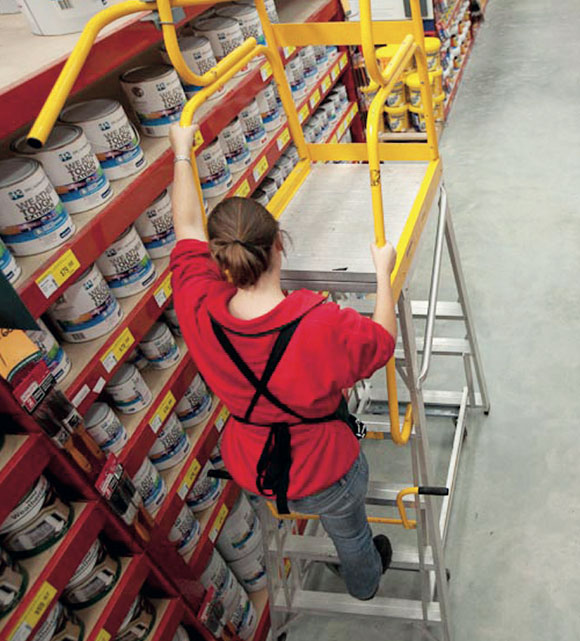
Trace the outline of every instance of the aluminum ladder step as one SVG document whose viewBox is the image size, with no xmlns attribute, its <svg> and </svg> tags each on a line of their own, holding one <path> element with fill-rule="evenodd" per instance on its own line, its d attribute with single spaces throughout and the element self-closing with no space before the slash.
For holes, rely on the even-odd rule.
<svg viewBox="0 0 580 641">
<path fill-rule="evenodd" d="M 423 392 L 423 398 L 425 405 L 439 406 L 444 407 L 455 407 L 460 408 L 463 395 L 462 391 L 432 390 L 425 389 Z M 398 399 L 400 404 L 410 403 L 410 396 L 407 389 L 404 386 L 400 386 Z M 380 403 L 387 403 L 387 398 L 376 396 L 374 392 L 370 400 L 371 404 Z M 481 394 L 477 391 L 475 394 L 475 406 L 480 408 L 483 404 Z M 378 392 L 381 393 L 380 389 Z"/>
<path fill-rule="evenodd" d="M 440 320 L 465 320 L 460 303 L 456 302 L 439 301 L 436 307 L 436 318 Z M 344 308 L 351 308 L 366 316 L 371 316 L 374 312 L 375 301 L 371 299 L 351 299 L 338 301 L 339 305 Z M 428 301 L 411 301 L 412 316 L 416 319 L 424 319 L 427 317 L 428 305 Z"/>
<path fill-rule="evenodd" d="M 421 601 L 376 596 L 369 601 L 361 601 L 347 594 L 297 589 L 292 596 L 290 605 L 287 605 L 283 592 L 279 590 L 274 600 L 273 609 L 280 612 L 305 613 L 319 615 L 357 615 L 366 617 L 387 618 L 394 618 L 408 620 L 423 621 L 423 609 Z M 439 602 L 430 602 L 427 607 L 427 622 L 437 623 L 441 621 Z"/>
<path fill-rule="evenodd" d="M 462 356 L 465 354 L 471 354 L 471 347 L 469 341 L 463 338 L 439 337 L 433 337 L 432 352 L 435 355 L 449 355 Z M 400 337 L 396 344 L 395 357 L 398 359 L 405 360 L 402 341 Z M 416 337 L 416 344 L 417 352 L 422 353 L 424 350 L 424 337 Z"/>
</svg>

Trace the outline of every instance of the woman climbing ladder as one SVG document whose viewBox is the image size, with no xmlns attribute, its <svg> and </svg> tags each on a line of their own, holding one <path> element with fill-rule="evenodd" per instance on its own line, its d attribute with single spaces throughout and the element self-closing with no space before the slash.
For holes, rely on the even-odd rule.
<svg viewBox="0 0 580 641">
<path fill-rule="evenodd" d="M 336 547 L 341 563 L 341 573 L 351 595 L 364 601 L 375 596 L 382 573 L 389 567 L 393 550 L 385 535 L 373 536 L 366 519 L 365 500 L 368 483 L 368 466 L 354 433 L 355 425 L 343 399 L 342 391 L 386 364 L 393 354 L 397 329 L 390 279 L 397 255 L 391 245 L 371 248 L 377 275 L 377 299 L 372 321 L 351 310 L 343 310 L 311 291 L 299 290 L 285 297 L 280 280 L 284 242 L 278 223 L 263 206 L 250 199 L 228 198 L 215 207 L 208 219 L 206 243 L 202 212 L 190 165 L 195 129 L 176 126 L 169 133 L 175 156 L 173 212 L 177 242 L 171 261 L 175 307 L 186 343 L 207 383 L 233 414 L 223 435 L 222 457 L 234 480 L 246 490 L 276 500 L 279 511 L 317 514 Z"/>
</svg>

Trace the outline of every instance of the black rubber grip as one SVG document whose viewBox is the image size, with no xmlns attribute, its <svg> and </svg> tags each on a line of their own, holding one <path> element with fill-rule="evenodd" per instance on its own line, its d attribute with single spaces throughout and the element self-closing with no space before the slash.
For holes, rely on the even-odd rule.
<svg viewBox="0 0 580 641">
<path fill-rule="evenodd" d="M 227 470 L 219 470 L 213 469 L 208 471 L 207 476 L 211 478 L 216 478 L 228 480 L 232 480 L 232 476 L 230 474 Z"/>
<path fill-rule="evenodd" d="M 425 486 L 418 486 L 418 494 L 421 495 L 447 496 L 449 494 L 449 490 L 447 487 Z"/>
</svg>

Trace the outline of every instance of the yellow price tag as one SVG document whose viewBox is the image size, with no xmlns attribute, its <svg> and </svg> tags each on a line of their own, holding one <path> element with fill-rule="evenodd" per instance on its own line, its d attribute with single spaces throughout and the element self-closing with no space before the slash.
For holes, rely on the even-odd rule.
<svg viewBox="0 0 580 641">
<path fill-rule="evenodd" d="M 200 129 L 198 129 L 195 134 L 194 147 L 193 146 L 194 151 L 196 150 L 203 145 L 204 141 L 204 139 Z"/>
<path fill-rule="evenodd" d="M 269 78 L 272 74 L 272 68 L 270 62 L 265 62 L 267 63 L 263 64 L 260 71 L 262 80 L 264 81 Z"/>
<path fill-rule="evenodd" d="M 234 193 L 234 196 L 242 197 L 246 197 L 249 195 L 250 191 L 250 187 L 249 183 L 247 179 L 245 179 L 242 184 L 238 187 Z"/>
<path fill-rule="evenodd" d="M 299 122 L 302 124 L 306 119 L 309 115 L 310 113 L 309 109 L 308 104 L 305 104 L 300 110 L 298 115 L 299 117 Z"/>
<path fill-rule="evenodd" d="M 278 136 L 277 141 L 277 146 L 279 150 L 282 150 L 289 141 L 290 139 L 290 133 L 288 128 L 287 128 Z"/>
<path fill-rule="evenodd" d="M 220 510 L 214 521 L 209 535 L 209 539 L 214 543 L 219 533 L 224 523 L 229 511 L 225 503 L 220 509 Z"/>
<path fill-rule="evenodd" d="M 184 501 L 189 491 L 197 477 L 200 471 L 201 466 L 198 460 L 194 459 L 191 464 L 182 482 L 178 491 L 178 496 Z"/>
<path fill-rule="evenodd" d="M 253 177 L 256 182 L 265 174 L 269 167 L 268 161 L 265 155 L 258 162 L 253 171 Z"/>
<path fill-rule="evenodd" d="M 323 93 L 326 93 L 330 87 L 331 83 L 331 81 L 330 76 L 327 75 L 322 81 L 321 86 Z"/>
<path fill-rule="evenodd" d="M 230 411 L 224 406 L 221 410 L 215 422 L 215 425 L 218 431 L 221 431 L 230 415 Z"/>
<path fill-rule="evenodd" d="M 287 46 L 289 47 L 284 47 L 283 52 L 284 50 L 284 57 L 287 58 L 291 55 L 293 54 L 296 49 L 296 47 L 294 46 Z"/>
<path fill-rule="evenodd" d="M 313 110 L 320 100 L 321 97 L 319 89 L 316 89 L 315 91 L 310 98 L 309 102 L 310 104 L 311 110 L 312 108 Z"/>
<path fill-rule="evenodd" d="M 135 342 L 135 340 L 129 328 L 125 328 L 117 338 L 107 352 L 100 359 L 106 371 L 109 373 L 116 365 Z"/>
<path fill-rule="evenodd" d="M 353 105 L 352 109 L 353 117 L 357 114 L 359 110 L 358 103 L 355 102 Z"/>
<path fill-rule="evenodd" d="M 171 297 L 172 293 L 171 276 L 171 272 L 169 272 L 162 282 L 154 292 L 154 298 L 160 308 L 165 302 Z"/>
<path fill-rule="evenodd" d="M 341 57 L 339 61 L 340 70 L 344 69 L 347 63 L 347 56 L 346 52 L 344 52 Z"/>
<path fill-rule="evenodd" d="M 149 423 L 153 431 L 157 433 L 167 418 L 170 412 L 176 404 L 176 398 L 171 390 L 169 390 L 158 406 L 153 416 L 150 420 Z"/>
<path fill-rule="evenodd" d="M 21 617 L 18 622 L 7 637 L 8 641 L 26 639 L 32 631 L 57 594 L 57 589 L 48 582 L 44 581 Z"/>
<path fill-rule="evenodd" d="M 48 298 L 72 276 L 80 267 L 80 263 L 71 249 L 69 249 L 36 279 L 36 283 L 46 298 Z"/>
<path fill-rule="evenodd" d="M 345 125 L 344 121 L 339 125 L 338 132 L 338 137 L 341 138 L 345 131 Z"/>
<path fill-rule="evenodd" d="M 329 142 L 332 143 L 337 143 L 337 138 L 336 134 L 334 134 Z"/>
<path fill-rule="evenodd" d="M 331 77 L 333 81 L 337 78 L 340 72 L 339 66 L 338 62 L 337 64 L 335 64 L 330 73 L 331 73 Z"/>
<path fill-rule="evenodd" d="M 95 641 L 110 641 L 111 637 L 111 634 L 107 632 L 103 627 L 99 632 L 97 636 Z"/>
</svg>

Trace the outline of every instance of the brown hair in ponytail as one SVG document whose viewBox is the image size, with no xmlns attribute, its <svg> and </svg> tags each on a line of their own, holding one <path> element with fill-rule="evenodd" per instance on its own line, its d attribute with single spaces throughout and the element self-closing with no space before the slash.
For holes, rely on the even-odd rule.
<svg viewBox="0 0 580 641">
<path fill-rule="evenodd" d="M 222 201 L 213 209 L 208 219 L 208 234 L 211 253 L 223 272 L 236 287 L 245 288 L 255 285 L 263 273 L 270 269 L 272 256 L 272 249 L 279 236 L 279 224 L 267 209 L 252 199 L 233 197 Z"/>
</svg>

